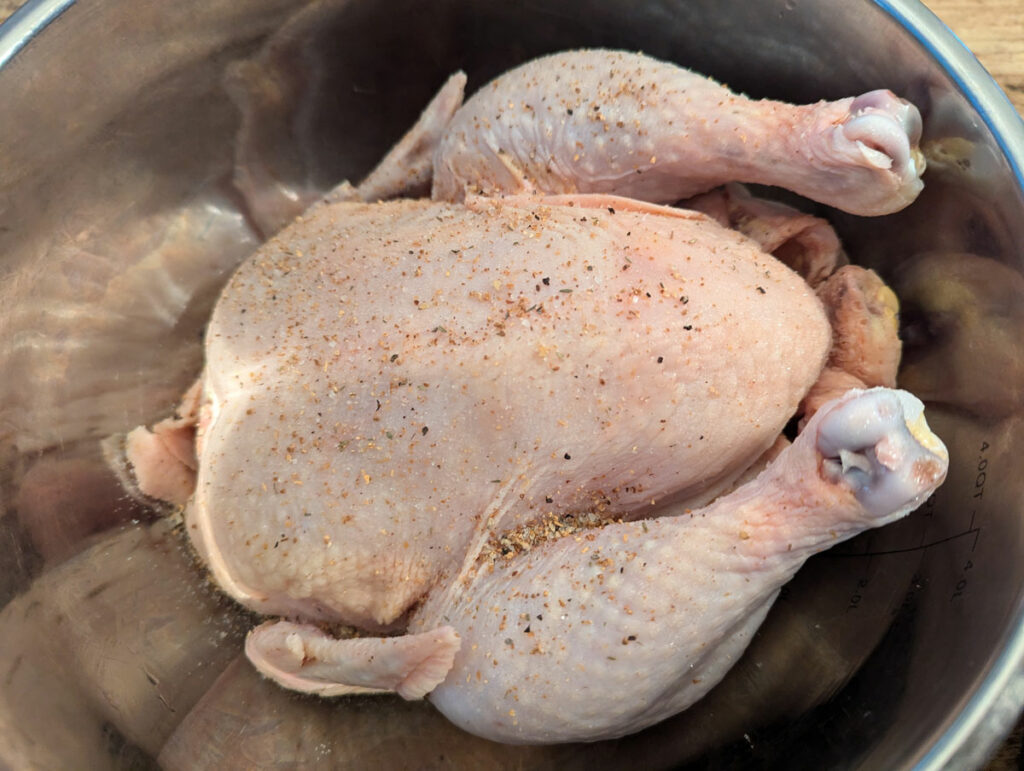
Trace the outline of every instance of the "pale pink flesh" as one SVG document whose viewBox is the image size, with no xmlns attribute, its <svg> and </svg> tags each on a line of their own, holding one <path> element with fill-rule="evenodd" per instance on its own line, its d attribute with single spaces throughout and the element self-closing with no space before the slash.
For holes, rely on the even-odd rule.
<svg viewBox="0 0 1024 771">
<path fill-rule="evenodd" d="M 506 743 L 539 743 L 607 739 L 633 732 L 686 708 L 713 687 L 741 654 L 781 587 L 810 555 L 866 529 L 890 522 L 918 506 L 946 476 L 947 452 L 922 421 L 922 404 L 905 392 L 877 389 L 852 393 L 822 408 L 793 444 L 785 448 L 759 477 L 705 508 L 670 507 L 659 519 L 609 525 L 546 541 L 510 558 L 469 552 L 459 580 L 441 583 L 412 618 L 407 637 L 332 640 L 317 628 L 281 622 L 263 626 L 251 635 L 247 653 L 260 670 L 288 688 L 325 694 L 346 693 L 367 687 L 389 687 L 412 699 L 432 689 L 430 700 L 453 722 L 475 734 Z M 425 655 L 438 685 L 410 687 L 407 675 Z"/>
<path fill-rule="evenodd" d="M 146 496 L 178 505 L 183 505 L 189 500 L 195 487 L 196 469 L 181 461 L 176 452 L 182 443 L 190 440 L 173 437 L 168 442 L 161 434 L 152 432 L 144 427 L 137 427 L 127 434 L 125 441 L 125 450 L 133 468 L 138 489 Z M 193 437 L 195 432 L 188 431 Z"/>
<path fill-rule="evenodd" d="M 392 628 L 443 572 L 461 563 L 483 517 L 510 529 L 550 511 L 573 512 L 601 505 L 609 516 L 639 516 L 670 499 L 713 498 L 772 444 L 823 366 L 830 335 L 820 304 L 801 279 L 748 241 L 699 214 L 603 196 L 469 201 L 470 207 L 408 201 L 377 205 L 341 204 L 318 206 L 244 265 L 223 293 L 208 330 L 206 390 L 211 404 L 196 493 L 187 510 L 188 531 L 222 587 L 253 610 L 345 622 L 368 630 Z"/>
<path fill-rule="evenodd" d="M 782 266 L 701 216 L 605 194 L 667 202 L 731 179 L 778 184 L 858 213 L 884 213 L 907 204 L 917 194 L 917 111 L 886 91 L 808 108 L 745 100 L 698 76 L 636 55 L 577 51 L 523 66 L 457 113 L 464 77 L 454 75 L 406 137 L 359 188 L 342 185 L 327 200 L 377 199 L 413 193 L 429 179 L 435 144 L 435 196 L 465 202 L 464 208 L 409 201 L 384 208 L 321 205 L 260 252 L 232 281 L 210 326 L 199 485 L 188 512 L 189 533 L 222 587 L 252 609 L 412 634 L 335 640 L 313 625 L 276 621 L 251 632 L 246 653 L 261 672 L 294 690 L 327 695 L 393 690 L 410 699 L 428 694 L 461 726 L 502 741 L 566 741 L 617 736 L 664 718 L 700 697 L 731 665 L 763 618 L 779 585 L 821 544 L 902 515 L 940 481 L 946 467 L 940 444 L 916 445 L 903 419 L 908 397 L 875 391 L 832 408 L 790 450 L 774 438 L 821 369 L 829 333 L 814 297 Z M 733 185 L 723 221 L 785 258 L 816 284 L 841 260 L 834 232 L 820 220 L 750 198 Z M 144 492 L 183 503 L 195 485 L 194 416 L 182 416 L 128 436 Z M 544 544 L 513 567 L 479 562 L 482 544 L 551 512 L 579 513 L 590 506 L 607 518 L 640 519 L 656 513 L 677 519 L 616 524 Z M 508 612 L 531 605 L 541 587 L 594 600 L 596 610 L 578 605 L 540 633 L 527 613 L 528 657 L 506 633 Z M 577 660 L 619 660 L 602 652 L 638 642 L 655 646 L 624 657 L 648 667 L 663 690 L 625 700 L 619 664 L 596 673 Z M 559 96 L 558 71 L 599 82 L 554 131 L 559 109 L 537 108 L 530 87 Z M 833 316 L 835 351 L 856 350 L 843 369 L 829 366 L 817 383 L 855 385 L 872 351 L 843 344 L 847 324 Z M 732 489 L 743 471 L 780 454 L 763 475 L 695 513 L 689 509 Z M 624 569 L 639 559 L 627 543 L 653 556 L 629 579 L 608 575 L 602 548 Z M 646 604 L 653 586 L 666 589 L 643 620 L 619 596 Z M 494 629 L 481 629 L 492 621 L 486 598 L 499 596 L 503 618 Z M 591 636 L 587 617 L 606 623 L 601 639 Z M 662 621 L 672 597 L 687 611 Z M 546 678 L 534 692 L 509 685 Z M 498 204 L 475 192 L 512 194 Z M 724 112 L 696 115 L 717 99 Z M 571 193 L 539 199 L 533 191 Z"/>
<path fill-rule="evenodd" d="M 433 197 L 460 201 L 466 190 L 491 194 L 523 192 L 562 193 L 601 192 L 667 204 L 733 181 L 776 185 L 855 214 L 876 215 L 901 210 L 918 196 L 925 161 L 917 148 L 921 119 L 915 107 L 887 92 L 873 92 L 858 98 L 798 106 L 768 100 L 752 101 L 688 70 L 638 54 L 603 49 L 557 53 L 524 64 L 483 87 L 455 115 L 435 157 Z"/>
<path fill-rule="evenodd" d="M 284 233 L 234 277 L 210 325 L 207 382 L 211 415 L 204 437 L 200 481 L 188 515 L 188 530 L 222 587 L 254 609 L 421 634 L 452 625 L 462 639 L 450 672 L 431 697 L 450 718 L 475 733 L 504 741 L 565 741 L 621 735 L 685 708 L 727 670 L 765 614 L 775 591 L 808 554 L 853 532 L 898 517 L 930 491 L 945 471 L 940 444 L 921 446 L 906 438 L 915 403 L 908 395 L 876 391 L 831 410 L 759 477 L 690 518 L 689 502 L 707 494 L 708 467 L 743 471 L 770 446 L 821 368 L 829 342 L 827 324 L 804 281 L 700 214 L 601 195 L 470 200 L 465 208 L 418 202 L 324 205 L 308 213 L 296 233 Z M 318 628 L 283 625 L 254 636 L 249 653 L 263 672 L 290 688 L 327 694 L 390 687 L 415 695 L 388 666 L 368 666 L 363 659 L 397 638 L 329 639 Z M 605 590 L 590 580 L 608 565 L 590 552 L 607 541 L 622 572 L 608 578 L 638 603 L 653 595 L 690 610 L 675 618 L 660 604 L 653 616 L 594 599 L 596 611 L 545 607 L 529 617 L 560 619 L 543 634 L 524 660 L 506 641 L 525 604 L 554 590 L 581 600 Z M 542 545 L 506 569 L 477 561 L 490 539 L 533 523 L 547 511 L 578 512 L 589 507 L 630 519 L 675 512 L 678 519 L 613 524 Z M 653 647 L 628 654 L 672 687 L 628 700 L 608 701 L 622 686 L 617 665 L 580 673 L 555 650 L 587 660 L 605 659 L 639 634 L 626 629 L 634 620 L 669 630 L 641 632 Z M 782 353 L 778 336 L 766 351 L 756 348 L 774 324 L 808 348 L 777 366 L 765 363 Z M 659 382 L 658 404 L 632 391 L 633 384 Z M 740 566 L 735 565 L 722 534 L 745 544 Z M 635 553 L 649 555 L 640 573 L 623 579 Z M 753 377 L 745 390 L 715 380 Z M 736 583 L 722 601 L 708 587 Z M 683 544 L 658 535 L 684 527 Z M 328 233 L 344 246 L 344 259 L 322 237 Z M 618 625 L 591 636 L 597 618 Z M 711 471 L 724 491 L 735 477 Z M 689 366 L 665 373 L 680 354 Z M 681 491 L 684 502 L 657 508 Z M 669 644 L 680 656 L 667 655 L 654 644 Z M 258 448 L 241 458 L 231 446 Z M 405 667 L 424 651 L 398 657 Z M 802 361 L 799 384 L 787 380 Z M 595 698 L 578 698 L 585 682 Z"/>
<path fill-rule="evenodd" d="M 732 228 L 755 240 L 765 252 L 770 253 L 802 276 L 812 287 L 816 287 L 846 261 L 839 239 L 832 227 L 826 220 L 806 214 L 784 204 L 754 196 L 741 184 L 731 183 L 705 194 L 680 202 L 681 207 L 706 213 L 724 226 Z"/>
<path fill-rule="evenodd" d="M 947 458 L 944 447 L 923 426 L 920 403 L 907 393 L 879 389 L 852 393 L 823 408 L 800 436 L 755 480 L 696 512 L 680 507 L 657 520 L 617 524 L 555 540 L 507 560 L 481 563 L 467 583 L 430 597 L 409 628 L 429 628 L 443 616 L 465 639 L 447 679 L 429 697 L 456 724 L 474 733 L 502 742 L 559 742 L 609 738 L 633 732 L 686 708 L 713 687 L 741 654 L 780 588 L 809 556 L 865 529 L 890 522 L 918 506 L 945 477 Z"/>
<path fill-rule="evenodd" d="M 831 323 L 833 341 L 827 364 L 819 379 L 805 397 L 801 407 L 805 420 L 823 404 L 841 395 L 851 388 L 895 387 L 902 350 L 902 345 L 899 337 L 898 300 L 893 292 L 874 271 L 858 266 L 848 265 L 841 268 L 816 289 Z"/>
<path fill-rule="evenodd" d="M 124 437 L 124 457 L 127 467 L 123 472 L 131 477 L 132 488 L 146 497 L 179 505 L 187 503 L 194 491 L 198 466 L 196 429 L 200 421 L 202 379 L 198 379 L 185 393 L 175 415 L 158 422 L 151 429 L 144 426 L 136 427 Z"/>
<path fill-rule="evenodd" d="M 459 635 L 448 625 L 423 633 L 384 638 L 333 638 L 314 626 L 278 621 L 264 624 L 250 631 L 245 646 L 246 656 L 261 673 L 292 690 L 324 696 L 392 692 L 410 700 L 423 698 L 447 676 L 460 643 Z"/>
</svg>

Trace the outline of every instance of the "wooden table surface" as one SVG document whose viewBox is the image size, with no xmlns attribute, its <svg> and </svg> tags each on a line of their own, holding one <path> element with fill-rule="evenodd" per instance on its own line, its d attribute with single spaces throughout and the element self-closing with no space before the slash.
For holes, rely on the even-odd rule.
<svg viewBox="0 0 1024 771">
<path fill-rule="evenodd" d="M 970 48 L 1005 91 L 1019 112 L 1024 116 L 1024 0 L 925 0 L 925 4 L 956 33 L 966 46 Z M 992 763 L 986 767 L 986 771 L 1016 771 L 1023 768 L 1021 757 L 1021 740 L 1024 733 L 1024 719 Z M 21 0 L 0 0 L 0 22 L 21 5 Z"/>
<path fill-rule="evenodd" d="M 1020 113 L 1024 115 L 1024 0 L 926 0 L 925 4 L 954 31 L 993 76 L 1006 92 Z"/>
</svg>

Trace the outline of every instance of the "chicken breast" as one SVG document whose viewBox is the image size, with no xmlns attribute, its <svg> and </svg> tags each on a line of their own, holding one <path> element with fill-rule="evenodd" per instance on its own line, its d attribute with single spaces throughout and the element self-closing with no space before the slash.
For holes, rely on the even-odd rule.
<svg viewBox="0 0 1024 771">
<path fill-rule="evenodd" d="M 201 430 L 198 485 L 189 510 L 190 532 L 222 587 L 253 610 L 388 629 L 444 574 L 456 572 L 483 517 L 495 532 L 520 526 L 545 514 L 599 511 L 602 518 L 642 516 L 668 500 L 710 499 L 771 445 L 824 365 L 831 336 L 822 307 L 806 283 L 748 240 L 699 214 L 609 198 L 472 200 L 468 207 L 406 201 L 385 205 L 340 204 L 320 206 L 272 241 L 235 275 L 219 302 L 208 331 L 205 385 L 209 413 Z"/>
</svg>

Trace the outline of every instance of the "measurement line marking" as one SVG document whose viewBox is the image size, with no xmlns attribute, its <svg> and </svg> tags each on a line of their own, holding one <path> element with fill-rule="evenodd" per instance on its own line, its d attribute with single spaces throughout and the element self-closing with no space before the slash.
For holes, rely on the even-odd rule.
<svg viewBox="0 0 1024 771">
<path fill-rule="evenodd" d="M 975 536 L 973 544 L 971 548 L 972 552 L 976 546 L 982 528 L 975 528 L 922 545 L 903 548 L 877 551 L 853 552 L 827 552 L 830 556 L 839 558 L 879 556 L 920 551 L 971 535 Z"/>
</svg>

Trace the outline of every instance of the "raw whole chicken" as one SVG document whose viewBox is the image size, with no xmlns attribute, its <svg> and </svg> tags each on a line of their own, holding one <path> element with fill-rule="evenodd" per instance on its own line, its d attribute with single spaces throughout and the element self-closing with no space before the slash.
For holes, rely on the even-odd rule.
<svg viewBox="0 0 1024 771">
<path fill-rule="evenodd" d="M 919 400 L 893 388 L 899 355 L 894 296 L 872 272 L 846 265 L 828 224 L 754 199 L 735 185 L 692 201 L 703 212 L 661 205 L 738 180 L 787 185 L 809 197 L 867 215 L 900 209 L 919 191 L 918 112 L 888 92 L 803 107 L 749 101 L 678 67 L 620 52 L 582 50 L 534 61 L 492 82 L 460 108 L 464 78 L 454 76 L 403 140 L 358 189 L 344 184 L 260 248 L 228 282 L 207 328 L 205 372 L 173 418 L 127 436 L 126 455 L 141 493 L 184 505 L 188 534 L 219 587 L 248 608 L 275 618 L 249 633 L 245 652 L 257 669 L 288 688 L 325 695 L 389 692 L 429 700 L 459 727 L 510 744 L 591 741 L 633 733 L 686 708 L 718 682 L 743 651 L 782 586 L 810 554 L 914 510 L 946 476 L 947 451 L 925 425 Z M 400 198 L 433 180 L 433 201 Z M 781 433 L 796 414 L 804 419 L 792 445 Z"/>
</svg>

